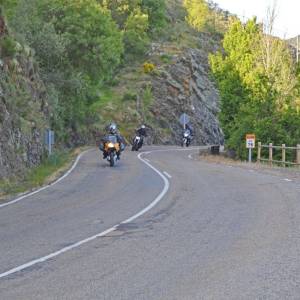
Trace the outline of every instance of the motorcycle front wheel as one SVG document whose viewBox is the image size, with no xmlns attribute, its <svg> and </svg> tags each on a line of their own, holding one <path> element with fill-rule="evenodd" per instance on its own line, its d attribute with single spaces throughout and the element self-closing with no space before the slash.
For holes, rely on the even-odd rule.
<svg viewBox="0 0 300 300">
<path fill-rule="evenodd" d="M 113 167 L 115 163 L 114 154 L 114 152 L 111 152 L 110 155 L 110 166 Z"/>
</svg>

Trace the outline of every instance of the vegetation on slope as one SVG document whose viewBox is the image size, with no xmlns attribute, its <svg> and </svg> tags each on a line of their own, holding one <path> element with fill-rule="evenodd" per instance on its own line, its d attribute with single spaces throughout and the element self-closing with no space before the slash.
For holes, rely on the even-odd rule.
<svg viewBox="0 0 300 300">
<path fill-rule="evenodd" d="M 287 44 L 283 41 L 263 33 L 262 26 L 253 19 L 244 24 L 237 20 L 232 23 L 229 30 L 225 35 L 223 42 L 224 52 L 220 52 L 210 57 L 211 66 L 221 94 L 221 109 L 220 118 L 228 147 L 236 150 L 240 156 L 245 157 L 245 133 L 255 133 L 258 140 L 267 143 L 272 142 L 277 145 L 286 144 L 295 146 L 300 140 L 300 132 L 299 69 L 293 60 Z"/>
<path fill-rule="evenodd" d="M 67 145 L 84 144 L 108 121 L 114 119 L 130 134 L 138 122 L 147 122 L 152 126 L 157 126 L 155 117 L 149 109 L 153 100 L 151 78 L 164 73 L 164 66 L 174 63 L 174 57 L 182 54 L 187 47 L 204 49 L 209 52 L 219 48 L 217 44 L 224 36 L 223 49 L 210 57 L 210 64 L 221 95 L 221 109 L 220 118 L 226 137 L 227 145 L 244 156 L 244 133 L 255 132 L 259 139 L 266 142 L 293 144 L 299 141 L 299 85 L 298 70 L 294 65 L 284 43 L 263 33 L 261 26 L 254 20 L 244 24 L 228 12 L 220 10 L 212 1 L 174 0 L 32 0 L 0 0 L 15 38 L 19 45 L 28 45 L 34 51 L 40 75 L 45 85 L 51 126 L 56 132 L 59 142 Z M 10 41 L 5 41 L 7 51 L 11 51 Z"/>
<path fill-rule="evenodd" d="M 17 40 L 22 44 L 29 45 L 35 52 L 35 58 L 38 63 L 41 75 L 47 90 L 48 100 L 51 113 L 51 126 L 55 131 L 60 142 L 71 145 L 87 143 L 91 138 L 95 127 L 102 117 L 97 108 L 104 105 L 107 87 L 114 85 L 114 78 L 119 69 L 135 61 L 144 55 L 148 47 L 151 37 L 158 34 L 165 24 L 164 9 L 164 0 L 138 1 L 123 0 L 119 1 L 108 0 L 102 1 L 92 0 L 88 1 L 74 0 L 18 0 L 14 1 L 2 0 L 2 5 L 7 13 L 10 26 Z"/>
</svg>

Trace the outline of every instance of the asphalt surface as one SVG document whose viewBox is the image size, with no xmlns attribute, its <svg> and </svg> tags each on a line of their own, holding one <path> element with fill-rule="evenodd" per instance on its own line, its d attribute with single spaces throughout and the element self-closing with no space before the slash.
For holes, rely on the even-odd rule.
<svg viewBox="0 0 300 300">
<path fill-rule="evenodd" d="M 192 299 L 300 299 L 300 181 L 286 181 L 280 174 L 271 175 L 247 169 L 192 160 L 189 155 L 197 150 L 177 151 L 173 148 L 148 148 L 154 152 L 142 154 L 158 170 L 165 173 L 170 185 L 168 192 L 157 205 L 134 221 L 118 226 L 116 230 L 52 258 L 10 275 L 0 278 L 0 300 L 36 299 Z M 73 172 L 57 185 L 12 205 L 0 208 L 0 275 L 9 270 L 55 252 L 103 231 L 131 217 L 153 202 L 165 187 L 163 179 L 145 163 L 137 159 L 137 153 L 125 152 L 121 162 L 114 168 L 110 168 L 99 156 L 98 151 L 94 150 L 85 154 Z"/>
</svg>

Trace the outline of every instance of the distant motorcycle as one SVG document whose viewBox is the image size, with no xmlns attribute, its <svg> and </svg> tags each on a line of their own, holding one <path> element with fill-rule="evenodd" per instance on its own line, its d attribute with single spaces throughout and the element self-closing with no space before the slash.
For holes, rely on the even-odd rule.
<svg viewBox="0 0 300 300">
<path fill-rule="evenodd" d="M 185 130 L 183 133 L 182 142 L 181 144 L 183 148 L 184 146 L 189 147 L 189 146 L 191 142 L 192 137 L 191 136 L 190 130 Z"/>
<path fill-rule="evenodd" d="M 133 140 L 132 147 L 132 151 L 137 151 L 142 147 L 143 143 L 143 137 L 137 134 L 134 138 Z"/>
<path fill-rule="evenodd" d="M 120 145 L 115 135 L 108 135 L 106 141 L 104 144 L 104 150 L 107 155 L 106 158 L 108 162 L 109 162 L 111 167 L 113 167 L 118 159 L 118 157 L 117 153 L 120 152 Z"/>
</svg>

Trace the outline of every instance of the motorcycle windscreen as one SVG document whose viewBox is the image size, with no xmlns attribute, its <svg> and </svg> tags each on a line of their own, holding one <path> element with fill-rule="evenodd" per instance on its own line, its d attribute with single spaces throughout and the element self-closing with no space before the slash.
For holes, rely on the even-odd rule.
<svg viewBox="0 0 300 300">
<path fill-rule="evenodd" d="M 117 138 L 115 135 L 108 135 L 107 137 L 107 141 L 113 143 L 114 144 L 118 143 Z"/>
</svg>

